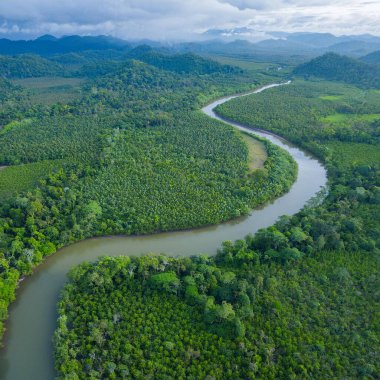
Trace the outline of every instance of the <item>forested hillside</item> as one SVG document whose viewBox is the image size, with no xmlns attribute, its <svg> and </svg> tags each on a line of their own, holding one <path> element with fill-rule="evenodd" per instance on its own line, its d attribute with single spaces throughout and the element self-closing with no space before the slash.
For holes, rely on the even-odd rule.
<svg viewBox="0 0 380 380">
<path fill-rule="evenodd" d="M 328 53 L 303 64 L 302 64 L 295 68 L 294 74 L 298 75 L 302 75 L 307 77 L 312 76 L 322 78 L 326 80 L 339 81 L 355 85 L 362 88 L 380 88 L 380 69 L 376 66 L 367 64 L 355 59 L 333 53 Z"/>
<path fill-rule="evenodd" d="M 171 55 L 159 53 L 148 46 L 141 46 L 130 51 L 127 56 L 144 62 L 161 69 L 172 71 L 179 73 L 193 73 L 200 74 L 225 73 L 223 74 L 242 72 L 238 68 L 228 65 L 222 65 L 215 61 L 203 58 L 192 53 Z"/>
<path fill-rule="evenodd" d="M 22 55 L 20 56 L 11 57 L 9 56 L 0 56 L 0 68 L 1 76 L 5 78 L 26 78 L 30 77 L 53 76 L 64 76 L 65 72 L 64 68 L 58 64 L 50 61 L 39 56 L 33 55 Z"/>
<path fill-rule="evenodd" d="M 375 51 L 365 56 L 360 58 L 360 60 L 369 64 L 375 64 L 380 65 L 380 51 Z"/>
</svg>

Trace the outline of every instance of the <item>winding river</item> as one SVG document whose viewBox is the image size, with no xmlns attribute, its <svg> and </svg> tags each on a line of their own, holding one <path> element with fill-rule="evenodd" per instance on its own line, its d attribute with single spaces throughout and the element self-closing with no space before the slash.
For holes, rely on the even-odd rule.
<svg viewBox="0 0 380 380">
<path fill-rule="evenodd" d="M 56 326 L 56 305 L 60 291 L 66 281 L 66 275 L 70 268 L 84 261 L 94 261 L 100 256 L 138 255 L 149 252 L 162 252 L 174 255 L 188 256 L 200 253 L 215 254 L 222 241 L 239 239 L 264 227 L 270 226 L 283 214 L 291 215 L 297 212 L 327 184 L 326 171 L 319 161 L 281 138 L 263 131 L 253 132 L 286 149 L 296 161 L 299 167 L 298 178 L 289 192 L 276 200 L 255 210 L 248 216 L 224 224 L 192 230 L 133 237 L 109 237 L 89 239 L 67 247 L 49 258 L 36 269 L 34 274 L 22 281 L 18 290 L 16 302 L 11 306 L 4 343 L 5 347 L 0 353 L 0 379 L 15 380 L 49 380 L 54 379 L 52 336 Z M 202 109 L 208 116 L 221 120 L 213 111 L 216 106 L 240 95 L 236 95 L 218 100 Z M 253 131 L 237 123 L 227 122 L 240 130 L 251 132 Z M 257 93 L 281 84 L 272 84 L 253 92 Z"/>
</svg>

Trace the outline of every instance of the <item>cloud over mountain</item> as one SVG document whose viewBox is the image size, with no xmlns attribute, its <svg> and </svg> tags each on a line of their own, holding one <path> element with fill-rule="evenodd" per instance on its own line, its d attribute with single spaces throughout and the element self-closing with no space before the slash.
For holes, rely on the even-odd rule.
<svg viewBox="0 0 380 380">
<path fill-rule="evenodd" d="M 165 40 L 191 39 L 208 29 L 221 28 L 248 27 L 261 31 L 275 30 L 298 31 L 330 31 L 338 34 L 351 33 L 369 33 L 380 34 L 380 9 L 378 1 L 354 0 L 312 0 L 308 1 L 294 0 L 165 0 L 154 2 L 150 0 L 77 0 L 54 1 L 48 0 L 1 0 L 0 5 L 0 35 L 4 37 L 19 38 L 31 38 L 46 33 L 58 35 L 73 34 L 110 34 L 121 38 L 134 39 L 148 38 Z"/>
</svg>

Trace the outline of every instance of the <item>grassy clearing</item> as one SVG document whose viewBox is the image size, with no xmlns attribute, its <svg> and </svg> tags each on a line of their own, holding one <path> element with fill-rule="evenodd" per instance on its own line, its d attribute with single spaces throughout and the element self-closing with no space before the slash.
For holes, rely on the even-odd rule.
<svg viewBox="0 0 380 380">
<path fill-rule="evenodd" d="M 267 67 L 278 66 L 271 63 L 260 63 L 249 60 L 240 59 L 223 56 L 215 56 L 213 55 L 208 57 L 222 64 L 237 66 L 243 69 L 251 71 L 262 71 L 266 70 Z"/>
<path fill-rule="evenodd" d="M 288 74 L 292 71 L 292 66 L 278 64 L 276 63 L 260 62 L 256 62 L 251 59 L 237 58 L 219 55 L 207 55 L 206 57 L 214 60 L 222 64 L 236 66 L 251 73 L 253 73 L 257 75 L 272 76 L 276 77 Z"/>
<path fill-rule="evenodd" d="M 0 166 L 0 199 L 5 200 L 10 198 L 19 192 L 31 189 L 37 182 L 41 178 L 46 176 L 63 163 L 63 160 L 56 160 L 54 161 L 45 161 L 34 163 L 8 167 Z"/>
<path fill-rule="evenodd" d="M 80 96 L 81 90 L 81 84 L 83 83 L 83 79 L 77 78 L 49 77 L 42 77 L 38 78 L 32 78 L 18 79 L 13 81 L 14 84 L 24 87 L 30 90 L 32 95 L 31 98 L 34 103 L 51 104 L 59 102 L 62 103 L 66 103 L 75 100 Z"/>
<path fill-rule="evenodd" d="M 268 157 L 266 149 L 264 144 L 258 140 L 248 134 L 242 133 L 241 135 L 248 148 L 248 156 L 249 168 L 251 171 L 263 168 L 265 162 Z"/>
<path fill-rule="evenodd" d="M 27 127 L 28 126 L 32 123 L 33 119 L 29 118 L 28 119 L 24 119 L 19 121 L 16 120 L 9 123 L 0 129 L 0 135 L 7 133 L 14 129 L 19 128 Z"/>
<path fill-rule="evenodd" d="M 29 78 L 17 79 L 13 80 L 13 83 L 20 86 L 32 89 L 38 89 L 55 87 L 68 86 L 74 87 L 79 86 L 83 83 L 83 79 L 79 78 L 75 78 L 53 77 L 39 77 L 37 78 Z"/>
<path fill-rule="evenodd" d="M 350 114 L 334 113 L 336 114 L 328 115 L 328 116 L 321 119 L 322 122 L 332 124 L 350 124 L 350 125 L 357 122 L 372 122 L 380 119 L 380 114 Z"/>
<path fill-rule="evenodd" d="M 343 95 L 327 95 L 325 96 L 320 96 L 319 99 L 325 100 L 334 101 L 342 99 Z"/>
</svg>

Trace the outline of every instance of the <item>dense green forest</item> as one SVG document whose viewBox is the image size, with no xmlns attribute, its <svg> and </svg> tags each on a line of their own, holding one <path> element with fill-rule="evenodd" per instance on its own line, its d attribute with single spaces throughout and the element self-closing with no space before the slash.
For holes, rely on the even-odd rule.
<svg viewBox="0 0 380 380">
<path fill-rule="evenodd" d="M 13 56 L 5 55 L 0 55 L 0 70 L 3 78 L 13 79 L 22 78 L 55 77 L 90 77 L 92 78 L 118 71 L 125 66 L 126 60 L 137 60 L 162 70 L 194 75 L 205 75 L 217 73 L 222 74 L 244 74 L 242 70 L 235 66 L 225 64 L 221 64 L 214 60 L 206 59 L 191 53 L 179 54 L 174 55 L 166 53 L 162 53 L 148 46 L 142 45 L 130 50 L 116 51 L 87 51 L 74 53 L 74 52 L 46 57 L 30 54 L 17 55 Z"/>
<path fill-rule="evenodd" d="M 312 204 L 293 217 L 284 216 L 274 225 L 236 242 L 226 242 L 215 257 L 198 256 L 190 259 L 175 259 L 160 255 L 148 255 L 141 258 L 105 258 L 94 264 L 85 263 L 72 271 L 59 304 L 60 316 L 55 338 L 56 367 L 60 377 L 97 378 L 206 378 L 235 379 L 246 378 L 287 379 L 310 378 L 316 379 L 339 378 L 377 379 L 379 372 L 379 268 L 380 226 L 379 147 L 380 93 L 333 82 L 297 81 L 289 85 L 269 90 L 261 94 L 238 98 L 219 106 L 217 112 L 227 118 L 280 134 L 318 155 L 329 169 L 329 192 L 324 201 Z"/>
<path fill-rule="evenodd" d="M 215 257 L 174 258 L 153 254 L 141 257 L 102 258 L 98 263 L 85 263 L 72 270 L 58 306 L 60 315 L 55 336 L 56 367 L 60 378 L 254 379 L 347 378 L 377 379 L 380 372 L 379 338 L 380 158 L 380 93 L 377 67 L 330 53 L 295 69 L 295 74 L 310 78 L 318 77 L 347 83 L 297 79 L 292 84 L 228 102 L 217 109 L 221 116 L 280 134 L 318 156 L 328 168 L 329 190 L 325 199 L 318 199 L 293 217 L 284 216 L 273 226 L 235 242 L 225 242 Z M 223 94 L 245 91 L 273 79 L 265 64 L 256 70 L 234 68 L 232 59 L 220 59 L 223 64 L 190 54 L 169 55 L 143 46 L 133 49 L 117 41 L 71 39 L 58 42 L 47 36 L 48 45 L 55 46 L 57 55 L 1 57 L 0 62 L 5 78 L 0 79 L 0 334 L 20 278 L 31 273 L 35 266 L 62 247 L 91 236 L 122 234 L 132 235 L 189 228 L 218 223 L 248 213 L 250 209 L 287 191 L 296 177 L 297 167 L 287 153 L 263 140 L 267 157 L 262 169 L 250 171 L 248 149 L 241 135 L 231 127 L 205 117 L 198 108 Z M 81 51 L 93 43 L 104 48 L 100 51 Z M 67 51 L 65 43 L 77 45 L 77 52 Z M 111 42 L 115 50 L 106 50 Z"/>
<path fill-rule="evenodd" d="M 103 52 L 107 55 L 111 51 L 115 53 L 119 51 L 122 52 L 130 50 L 131 46 L 126 41 L 111 37 L 112 36 L 87 36 L 71 35 L 58 38 L 51 35 L 44 35 L 32 40 L 12 40 L 4 38 L 0 39 L 0 54 L 8 55 L 31 54 L 37 54 L 46 57 L 51 57 L 57 55 L 81 53 L 91 51 L 102 53 Z"/>
<path fill-rule="evenodd" d="M 7 78 L 23 78 L 45 76 L 62 76 L 64 73 L 64 67 L 54 62 L 48 60 L 39 56 L 31 55 L 21 55 L 12 57 L 8 56 L 0 56 L 0 70 L 2 77 Z"/>
<path fill-rule="evenodd" d="M 346 83 L 355 85 L 362 88 L 380 88 L 380 68 L 375 65 L 371 65 L 350 57 L 343 56 L 333 53 L 328 53 L 319 57 L 318 57 L 295 68 L 294 74 L 308 77 L 312 76 L 321 78 L 326 80 L 337 81 L 341 81 Z"/>
<path fill-rule="evenodd" d="M 379 370 L 378 337 L 379 322 L 376 316 L 379 304 L 377 290 L 380 284 L 377 258 L 367 252 L 347 253 L 326 251 L 299 259 L 297 254 L 283 251 L 281 262 L 273 261 L 254 239 L 226 244 L 214 259 L 203 256 L 186 259 L 175 259 L 164 256 L 105 258 L 94 264 L 84 263 L 70 272 L 70 283 L 64 289 L 59 306 L 58 328 L 55 335 L 55 356 L 59 379 L 71 378 L 86 379 L 150 378 L 159 379 L 239 379 L 356 378 L 375 379 Z"/>
<path fill-rule="evenodd" d="M 88 237 L 110 234 L 139 234 L 181 229 L 217 223 L 248 213 L 250 209 L 287 191 L 295 179 L 297 171 L 296 165 L 287 153 L 264 141 L 268 157 L 262 169 L 254 171 L 249 169 L 248 150 L 241 135 L 232 128 L 222 123 L 211 120 L 200 113 L 199 108 L 208 101 L 224 94 L 246 90 L 256 84 L 251 74 L 200 58 L 193 57 L 185 73 L 160 69 L 137 60 L 127 59 L 109 67 L 109 61 L 104 61 L 98 71 L 88 68 L 91 77 L 81 84 L 82 90 L 69 102 L 37 102 L 32 88 L 18 85 L 25 83 L 25 79 L 18 80 L 16 85 L 4 80 L 0 82 L 2 95 L 0 141 L 0 166 L 10 166 L 0 170 L 0 300 L 0 317 L 2 321 L 6 318 L 8 305 L 15 298 L 15 291 L 19 278 L 30 273 L 41 260 L 66 245 Z M 59 89 L 53 86 L 49 91 L 40 95 L 41 99 L 53 97 Z M 183 61 L 184 57 L 177 55 L 170 60 L 170 65 Z M 57 79 L 40 79 L 46 81 L 57 82 Z"/>
</svg>

